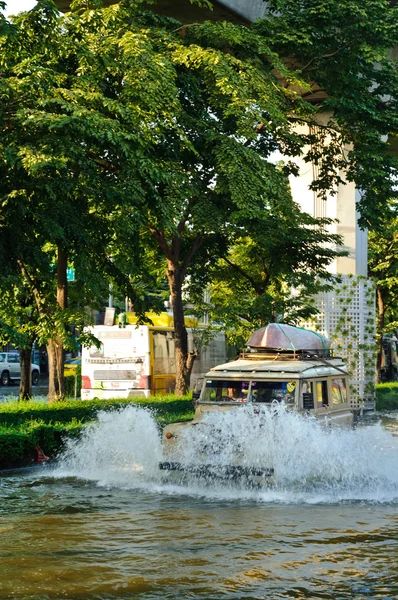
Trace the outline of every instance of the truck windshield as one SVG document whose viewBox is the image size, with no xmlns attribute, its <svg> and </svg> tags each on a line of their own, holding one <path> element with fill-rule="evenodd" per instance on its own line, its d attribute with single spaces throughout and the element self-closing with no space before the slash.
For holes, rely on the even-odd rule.
<svg viewBox="0 0 398 600">
<path fill-rule="evenodd" d="M 201 402 L 246 402 L 251 401 L 255 402 L 270 403 L 274 401 L 290 404 L 294 404 L 295 400 L 295 396 L 296 382 L 282 381 L 255 381 L 219 380 L 207 380 L 201 398 Z"/>
<path fill-rule="evenodd" d="M 207 380 L 206 384 L 201 400 L 205 402 L 213 401 L 216 402 L 224 401 L 239 402 L 246 402 L 248 397 L 249 385 L 249 381 L 223 380 Z"/>
</svg>

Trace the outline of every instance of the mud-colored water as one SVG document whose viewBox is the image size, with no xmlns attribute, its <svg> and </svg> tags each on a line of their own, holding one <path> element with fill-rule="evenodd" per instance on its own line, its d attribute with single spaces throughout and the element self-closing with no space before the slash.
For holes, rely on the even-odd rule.
<svg viewBox="0 0 398 600">
<path fill-rule="evenodd" d="M 229 461 L 236 448 L 251 460 L 272 460 L 279 478 L 271 486 L 259 489 L 243 484 L 194 480 L 168 481 L 156 469 L 162 454 L 158 431 L 149 412 L 131 408 L 112 415 L 103 414 L 98 424 L 89 427 L 80 441 L 71 443 L 56 465 L 2 474 L 0 483 L 0 598 L 89 600 L 94 599 L 277 599 L 281 598 L 382 599 L 398 598 L 398 441 L 398 416 L 394 414 L 351 431 L 328 431 L 296 415 L 263 416 L 261 424 L 243 411 L 207 424 L 213 452 L 223 461 Z M 198 427 L 187 437 L 189 460 L 194 461 L 203 442 Z"/>
</svg>

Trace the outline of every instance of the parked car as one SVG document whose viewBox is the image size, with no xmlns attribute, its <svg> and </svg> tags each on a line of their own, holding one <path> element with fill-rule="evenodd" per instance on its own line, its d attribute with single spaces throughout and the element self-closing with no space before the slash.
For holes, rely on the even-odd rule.
<svg viewBox="0 0 398 600">
<path fill-rule="evenodd" d="M 15 352 L 0 352 L 0 385 L 6 386 L 15 381 L 19 381 L 21 379 L 20 358 L 19 353 L 14 351 Z M 32 363 L 31 365 L 32 385 L 38 385 L 40 377 L 40 368 L 38 364 Z"/>
<path fill-rule="evenodd" d="M 81 365 L 81 359 L 79 356 L 78 358 L 74 358 L 67 360 L 64 364 L 64 376 L 74 376 L 76 375 L 76 371 L 78 366 Z"/>
</svg>

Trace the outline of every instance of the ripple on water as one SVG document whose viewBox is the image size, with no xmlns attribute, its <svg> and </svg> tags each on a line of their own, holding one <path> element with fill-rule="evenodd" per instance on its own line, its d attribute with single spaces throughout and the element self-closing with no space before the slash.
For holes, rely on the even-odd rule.
<svg viewBox="0 0 398 600">
<path fill-rule="evenodd" d="M 285 448 L 265 446 L 278 467 L 282 482 L 265 489 L 253 489 L 216 482 L 187 481 L 171 484 L 158 477 L 157 462 L 162 454 L 157 428 L 149 412 L 130 408 L 109 417 L 101 415 L 98 424 L 89 426 L 80 440 L 71 443 L 57 465 L 0 477 L 0 557 L 1 563 L 0 598 L 93 600 L 164 599 L 222 600 L 293 598 L 372 599 L 398 598 L 397 440 L 377 422 L 356 431 L 326 432 L 307 419 L 282 421 L 282 414 L 256 429 L 250 457 L 258 456 L 265 432 Z M 217 443 L 228 442 L 241 431 L 247 435 L 250 419 L 241 412 L 237 421 L 227 419 L 219 424 Z M 199 441 L 194 437 L 190 441 L 197 450 Z M 228 449 L 221 455 L 229 460 Z"/>
</svg>

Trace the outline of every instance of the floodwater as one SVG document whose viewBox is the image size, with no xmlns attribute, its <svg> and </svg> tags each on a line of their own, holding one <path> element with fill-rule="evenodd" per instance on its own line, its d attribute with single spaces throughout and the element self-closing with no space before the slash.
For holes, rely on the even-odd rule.
<svg viewBox="0 0 398 600">
<path fill-rule="evenodd" d="M 213 439 L 223 435 L 223 460 L 238 449 L 251 454 L 250 460 L 255 460 L 261 446 L 275 466 L 279 479 L 260 489 L 246 484 L 192 480 L 170 481 L 162 479 L 156 467 L 162 454 L 158 432 L 151 415 L 143 409 L 129 408 L 113 414 L 102 414 L 99 423 L 88 427 L 81 440 L 71 443 L 55 465 L 2 473 L 0 480 L 0 598 L 35 600 L 60 599 L 74 600 L 109 599 L 278 599 L 282 598 L 365 599 L 397 599 L 398 591 L 398 415 L 377 419 L 352 431 L 326 431 L 307 418 L 280 414 L 248 432 L 250 421 L 242 410 L 218 423 L 216 430 L 208 423 Z M 195 429 L 188 441 L 191 460 L 198 455 L 199 445 L 204 443 Z"/>
</svg>

